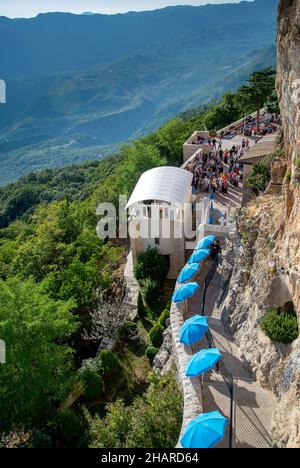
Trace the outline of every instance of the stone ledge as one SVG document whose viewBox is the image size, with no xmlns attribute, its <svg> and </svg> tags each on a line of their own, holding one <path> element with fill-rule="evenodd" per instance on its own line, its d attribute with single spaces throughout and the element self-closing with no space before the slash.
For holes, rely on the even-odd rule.
<svg viewBox="0 0 300 468">
<path fill-rule="evenodd" d="M 203 413 L 202 392 L 201 384 L 199 379 L 190 379 L 185 376 L 185 370 L 187 365 L 193 354 L 191 348 L 183 345 L 180 343 L 178 334 L 180 329 L 184 322 L 183 318 L 184 308 L 184 304 L 177 305 L 172 302 L 170 313 L 170 320 L 174 358 L 176 363 L 178 374 L 180 387 L 183 395 L 184 401 L 183 419 L 180 437 L 181 438 L 188 423 L 202 413 Z M 178 448 L 182 448 L 179 438 L 177 446 Z"/>
</svg>

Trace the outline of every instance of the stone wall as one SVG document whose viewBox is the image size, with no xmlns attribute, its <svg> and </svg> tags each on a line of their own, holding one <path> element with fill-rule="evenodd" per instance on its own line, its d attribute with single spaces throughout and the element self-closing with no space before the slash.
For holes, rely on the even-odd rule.
<svg viewBox="0 0 300 468">
<path fill-rule="evenodd" d="M 183 316 L 184 310 L 183 311 L 184 305 L 182 304 L 177 305 L 172 302 L 170 317 L 171 334 L 173 346 L 173 356 L 175 360 L 177 368 L 180 387 L 183 395 L 184 401 L 183 420 L 182 425 L 181 436 L 189 422 L 203 412 L 202 397 L 202 391 L 200 381 L 199 379 L 191 379 L 185 376 L 185 371 L 186 367 L 193 354 L 191 348 L 187 347 L 180 343 L 179 336 L 178 334 L 180 329 L 184 322 Z M 182 447 L 179 440 L 178 447 Z"/>
</svg>

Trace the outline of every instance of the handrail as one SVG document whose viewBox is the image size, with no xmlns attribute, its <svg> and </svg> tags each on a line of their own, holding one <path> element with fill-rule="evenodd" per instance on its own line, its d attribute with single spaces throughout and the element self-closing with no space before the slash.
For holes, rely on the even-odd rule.
<svg viewBox="0 0 300 468">
<path fill-rule="evenodd" d="M 217 365 L 217 370 L 220 374 L 228 388 L 230 396 L 230 407 L 229 430 L 229 448 L 233 448 L 233 422 L 234 400 L 234 379 L 232 375 L 228 370 L 223 360 L 221 360 Z M 206 296 L 208 288 L 217 270 L 219 264 L 218 257 L 214 261 L 212 265 L 205 278 L 204 285 L 203 299 L 202 306 L 202 316 L 204 315 Z M 208 342 L 209 348 L 214 348 L 216 347 L 213 336 L 209 329 L 206 333 L 206 337 Z"/>
</svg>

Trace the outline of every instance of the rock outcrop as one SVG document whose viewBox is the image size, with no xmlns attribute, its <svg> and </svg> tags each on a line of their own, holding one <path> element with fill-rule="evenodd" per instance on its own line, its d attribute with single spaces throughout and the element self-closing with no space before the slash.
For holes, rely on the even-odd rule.
<svg viewBox="0 0 300 468">
<path fill-rule="evenodd" d="M 282 181 L 282 189 L 276 193 L 268 193 L 258 198 L 241 211 L 238 217 L 236 233 L 228 245 L 228 249 L 223 268 L 224 284 L 231 278 L 228 293 L 222 307 L 222 316 L 225 324 L 237 341 L 246 366 L 253 372 L 261 385 L 270 388 L 277 398 L 277 403 L 273 421 L 273 441 L 280 447 L 300 447 L 300 338 L 288 346 L 272 342 L 261 330 L 259 322 L 269 308 L 281 307 L 288 303 L 293 302 L 300 328 L 300 0 L 280 0 L 278 15 L 278 71 L 277 86 L 283 123 L 282 152 L 283 156 L 273 164 L 272 175 L 274 179 Z"/>
</svg>

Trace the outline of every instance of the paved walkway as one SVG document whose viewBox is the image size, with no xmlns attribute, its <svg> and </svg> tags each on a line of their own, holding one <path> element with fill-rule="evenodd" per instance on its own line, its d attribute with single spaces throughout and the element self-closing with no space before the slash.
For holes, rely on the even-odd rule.
<svg viewBox="0 0 300 468">
<path fill-rule="evenodd" d="M 218 193 L 215 194 L 215 206 L 221 210 L 225 207 L 230 206 L 232 209 L 232 213 L 237 208 L 241 206 L 242 200 L 242 184 L 239 184 L 239 187 L 234 187 L 230 184 L 228 185 L 228 194 Z M 222 139 L 222 148 L 224 151 L 229 150 L 234 146 L 242 146 L 242 142 L 244 137 L 240 135 L 230 139 Z M 196 198 L 197 203 L 209 195 L 204 192 L 198 192 Z M 248 137 L 249 141 L 249 148 L 253 147 L 258 139 L 253 137 Z M 226 169 L 229 169 L 228 165 Z"/>
<path fill-rule="evenodd" d="M 245 369 L 237 347 L 230 336 L 225 332 L 224 327 L 219 315 L 219 311 L 216 305 L 221 288 L 221 277 L 217 271 L 208 290 L 205 310 L 205 314 L 210 317 L 209 323 L 215 346 L 219 348 L 222 353 L 225 366 L 234 378 L 234 392 L 235 396 L 234 415 L 234 433 L 233 448 L 272 448 L 272 442 L 270 435 L 271 420 L 274 409 L 273 395 L 258 385 L 255 380 Z M 230 414 L 230 400 L 228 387 L 221 374 L 214 371 L 205 375 L 203 382 L 203 396 L 204 412 L 213 411 L 217 409 L 229 418 Z M 198 293 L 188 301 L 189 308 L 188 317 L 201 313 L 201 306 L 203 293 L 201 287 Z M 197 281 L 201 286 L 210 265 L 206 265 Z M 229 444 L 229 430 L 219 447 L 227 448 Z M 204 339 L 193 352 L 195 352 L 208 346 Z"/>
</svg>

